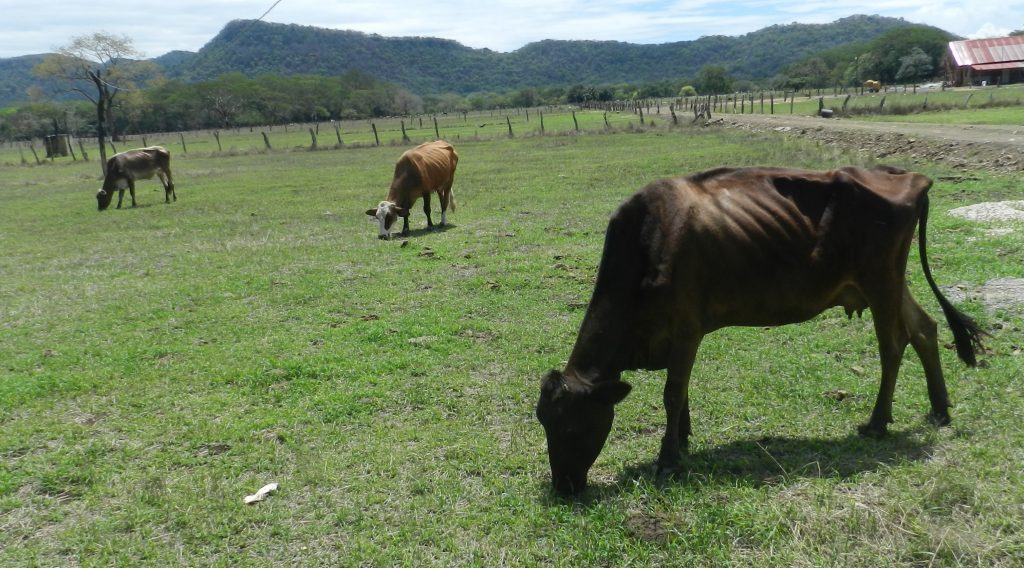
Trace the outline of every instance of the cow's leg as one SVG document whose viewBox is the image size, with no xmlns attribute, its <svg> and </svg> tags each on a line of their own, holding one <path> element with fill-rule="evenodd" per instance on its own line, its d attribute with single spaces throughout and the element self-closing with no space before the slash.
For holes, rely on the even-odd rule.
<svg viewBox="0 0 1024 568">
<path fill-rule="evenodd" d="M 924 369 L 931 408 L 929 419 L 934 423 L 941 426 L 950 424 L 949 406 L 951 406 L 939 358 L 937 324 L 921 307 L 911 295 L 909 289 L 905 287 L 902 308 L 902 318 L 909 335 L 910 343 L 920 359 Z"/>
<path fill-rule="evenodd" d="M 118 198 L 117 209 L 120 209 L 122 206 L 123 197 L 125 192 L 125 188 L 121 186 L 118 190 Z"/>
<path fill-rule="evenodd" d="M 876 438 L 884 436 L 887 432 L 887 425 L 892 422 L 892 405 L 896 381 L 903 354 L 910 339 L 901 317 L 902 311 L 901 302 L 893 298 L 897 301 L 885 301 L 871 305 L 881 362 L 881 381 L 874 408 L 868 423 L 861 426 L 859 430 L 862 435 Z M 895 287 L 897 298 L 901 297 L 902 291 Z M 900 287 L 906 287 L 901 282 Z"/>
<path fill-rule="evenodd" d="M 132 203 L 132 208 L 136 207 L 136 198 L 135 185 L 133 180 L 129 179 L 128 183 L 130 195 Z"/>
<path fill-rule="evenodd" d="M 427 218 L 427 225 L 428 229 L 432 229 L 433 225 L 431 215 L 431 206 L 430 204 L 431 200 L 429 192 L 425 192 L 422 197 L 423 201 L 423 210 Z"/>
<path fill-rule="evenodd" d="M 658 471 L 670 471 L 678 467 L 681 452 L 688 448 L 688 438 L 691 432 L 688 399 L 688 384 L 701 338 L 681 338 L 673 342 L 663 399 L 667 417 L 666 431 L 662 443 L 657 463 Z"/>
<path fill-rule="evenodd" d="M 445 226 L 447 222 L 446 219 L 446 212 L 450 204 L 452 183 L 449 182 L 438 192 L 441 205 L 441 220 L 440 225 Z"/>
<path fill-rule="evenodd" d="M 173 192 L 173 187 L 174 186 L 170 185 L 168 177 L 162 171 L 158 171 L 157 174 L 165 190 L 165 203 L 171 203 L 171 196 Z M 176 202 L 176 195 L 175 200 Z"/>
<path fill-rule="evenodd" d="M 176 194 L 170 169 L 168 168 L 166 171 L 166 179 L 165 194 L 169 192 L 175 202 L 176 200 Z"/>
</svg>

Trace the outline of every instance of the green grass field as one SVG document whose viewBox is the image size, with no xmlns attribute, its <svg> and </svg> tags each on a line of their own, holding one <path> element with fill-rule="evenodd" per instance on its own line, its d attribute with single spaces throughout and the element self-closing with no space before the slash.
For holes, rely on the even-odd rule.
<svg viewBox="0 0 1024 568">
<path fill-rule="evenodd" d="M 541 376 L 567 359 L 591 290 L 608 217 L 624 198 L 652 179 L 724 165 L 764 164 L 824 168 L 860 162 L 860 157 L 791 140 L 703 129 L 637 129 L 630 114 L 618 133 L 601 133 L 603 115 L 588 113 L 592 132 L 576 136 L 568 115 L 546 117 L 546 137 L 526 130 L 509 139 L 504 115 L 481 134 L 483 120 L 451 136 L 461 157 L 454 190 L 458 205 L 447 230 L 426 233 L 421 208 L 415 207 L 408 245 L 379 239 L 363 211 L 383 198 L 401 146 L 351 137 L 341 149 L 307 151 L 309 132 L 296 127 L 269 153 L 257 137 L 218 152 L 209 137 L 182 152 L 175 137 L 148 140 L 171 148 L 179 201 L 165 206 L 159 182 L 139 182 L 139 207 L 96 212 L 99 167 L 94 160 L 22 166 L 16 149 L 0 154 L 0 566 L 313 566 L 1017 566 L 1024 562 L 1024 433 L 1019 310 L 988 311 L 975 299 L 960 304 L 991 332 L 982 369 L 968 370 L 945 348 L 942 360 L 954 403 L 952 427 L 928 427 L 923 372 L 909 349 L 897 388 L 892 435 L 882 442 L 860 439 L 854 429 L 867 418 L 877 389 L 878 362 L 869 315 L 849 321 L 839 309 L 796 327 L 723 330 L 704 341 L 691 388 L 694 430 L 687 472 L 666 480 L 651 474 L 664 422 L 661 372 L 626 373 L 635 390 L 621 405 L 610 440 L 591 472 L 592 490 L 579 502 L 552 495 L 543 432 L 533 416 Z M 933 189 L 928 254 L 938 282 L 973 290 L 995 277 L 1024 277 L 1022 231 L 992 236 L 988 228 L 945 215 L 951 207 L 994 199 L 1024 199 L 1017 177 L 958 171 L 959 183 L 939 181 Z M 915 294 L 932 316 L 941 317 L 913 255 L 908 276 Z M 267 501 L 246 507 L 241 499 L 271 481 L 281 486 Z M 951 174 L 937 165 L 923 171 L 937 178 Z"/>
</svg>

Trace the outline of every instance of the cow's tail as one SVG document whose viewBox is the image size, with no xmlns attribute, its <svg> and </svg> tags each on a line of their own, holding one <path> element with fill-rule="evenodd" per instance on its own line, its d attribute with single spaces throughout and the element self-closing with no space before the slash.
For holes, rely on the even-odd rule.
<svg viewBox="0 0 1024 568">
<path fill-rule="evenodd" d="M 929 285 L 940 305 L 947 321 L 953 333 L 955 346 L 959 357 L 967 364 L 972 367 L 978 364 L 974 353 L 982 351 L 981 336 L 986 334 L 971 317 L 957 310 L 939 289 L 931 273 L 926 254 L 926 229 L 929 206 L 927 197 L 925 194 L 919 224 L 919 252 L 924 274 Z"/>
<path fill-rule="evenodd" d="M 454 212 L 456 209 L 456 201 L 453 189 L 449 188 L 448 193 L 448 209 Z"/>
</svg>

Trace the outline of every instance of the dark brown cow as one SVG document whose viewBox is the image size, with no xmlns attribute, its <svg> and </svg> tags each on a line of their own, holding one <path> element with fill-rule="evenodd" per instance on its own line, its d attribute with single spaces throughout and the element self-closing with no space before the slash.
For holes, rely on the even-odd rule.
<svg viewBox="0 0 1024 568">
<path fill-rule="evenodd" d="M 698 347 L 705 334 L 727 326 L 772 326 L 805 321 L 831 307 L 842 306 L 849 316 L 870 307 L 879 344 L 882 374 L 881 385 L 871 417 L 859 430 L 866 436 L 883 436 L 891 419 L 893 392 L 902 355 L 909 342 L 923 362 L 931 407 L 930 420 L 939 425 L 949 424 L 949 402 L 939 358 L 936 324 L 912 297 L 904 277 L 914 230 L 920 223 L 919 248 L 923 272 L 952 329 L 959 356 L 973 367 L 982 332 L 970 318 L 956 310 L 937 288 L 927 263 L 926 247 L 929 177 L 893 168 L 847 168 L 824 172 L 768 168 L 720 169 L 651 183 L 626 201 L 610 220 L 594 291 L 565 370 L 551 371 L 544 380 L 536 414 L 545 429 L 554 488 L 570 494 L 585 489 L 587 472 L 601 451 L 612 424 L 615 406 L 632 388 L 620 379 L 621 371 L 636 369 L 668 369 L 664 398 L 668 421 L 657 464 L 662 471 L 677 468 L 691 432 L 687 388 Z"/>
<path fill-rule="evenodd" d="M 135 191 L 135 180 L 144 179 L 151 179 L 154 175 L 158 176 L 165 189 L 165 202 L 170 203 L 172 197 L 176 202 L 176 197 L 170 167 L 170 154 L 164 147 L 152 146 L 144 148 L 129 150 L 117 154 L 108 159 L 106 176 L 102 187 L 96 194 L 99 211 L 105 210 L 110 204 L 114 191 L 118 191 L 117 209 L 121 209 L 125 187 L 129 189 L 133 208 L 136 206 Z"/>
<path fill-rule="evenodd" d="M 458 161 L 458 156 L 451 144 L 444 141 L 435 141 L 422 144 L 403 153 L 396 165 L 393 179 L 385 201 L 381 201 L 376 208 L 367 210 L 367 214 L 379 223 L 378 237 L 382 239 L 390 238 L 391 228 L 399 216 L 403 218 L 402 235 L 408 235 L 409 231 L 408 217 L 411 208 L 418 198 L 423 198 L 423 210 L 427 217 L 427 228 L 433 228 L 430 204 L 430 193 L 437 192 L 441 203 L 441 226 L 446 225 L 446 211 L 450 206 L 453 212 L 456 206 L 452 188 L 453 180 Z"/>
</svg>

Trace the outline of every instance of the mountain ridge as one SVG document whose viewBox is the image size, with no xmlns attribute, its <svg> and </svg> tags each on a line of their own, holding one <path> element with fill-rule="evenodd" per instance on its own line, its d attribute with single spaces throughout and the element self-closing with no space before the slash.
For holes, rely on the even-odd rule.
<svg viewBox="0 0 1024 568">
<path fill-rule="evenodd" d="M 919 26 L 898 18 L 855 14 L 826 24 L 797 24 L 774 25 L 739 36 L 706 36 L 693 40 L 655 44 L 640 44 L 609 40 L 540 40 L 506 53 L 465 46 L 454 40 L 428 37 L 389 37 L 361 32 L 247 20 L 233 20 L 197 52 L 175 51 L 150 59 L 161 66 L 168 78 L 186 82 L 208 81 L 226 73 L 240 73 L 251 78 L 267 75 L 341 75 L 353 69 L 401 86 L 421 96 L 454 93 L 462 96 L 476 92 L 505 92 L 518 89 L 583 84 L 597 85 L 649 83 L 693 77 L 704 64 L 722 65 L 735 79 L 769 79 L 787 65 L 836 46 L 869 41 L 895 28 Z M 42 54 L 0 60 L 0 106 L 27 99 L 26 89 L 39 81 L 31 76 L 31 66 L 26 61 L 46 57 Z"/>
</svg>

